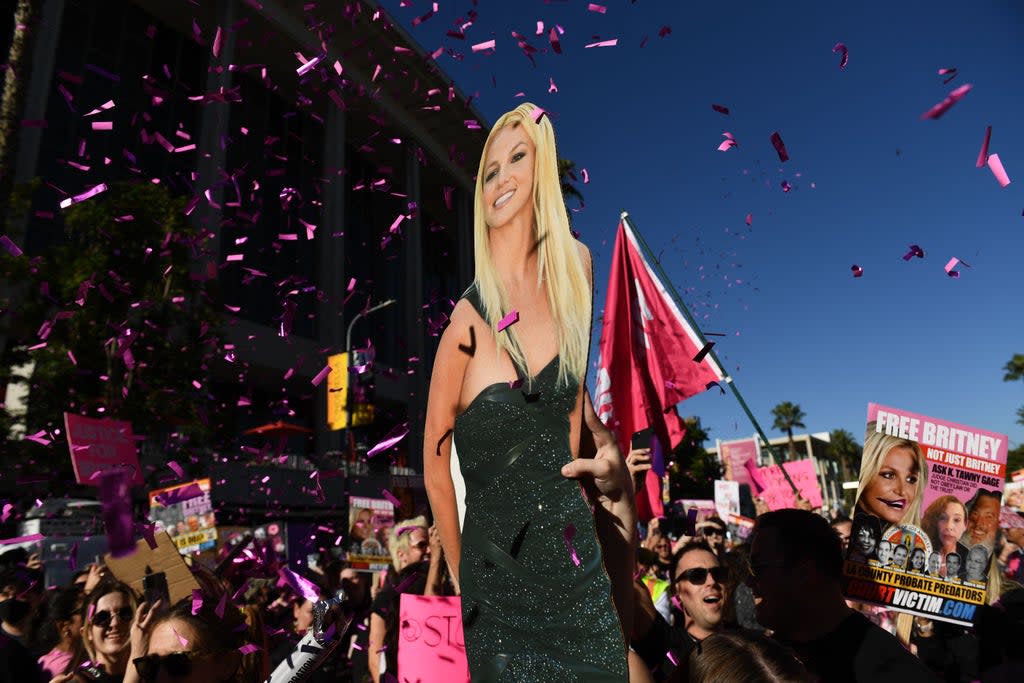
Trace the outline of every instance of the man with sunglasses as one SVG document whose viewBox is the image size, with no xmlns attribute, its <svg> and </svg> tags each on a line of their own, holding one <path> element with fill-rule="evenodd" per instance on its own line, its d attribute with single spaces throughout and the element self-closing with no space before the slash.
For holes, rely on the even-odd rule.
<svg viewBox="0 0 1024 683">
<path fill-rule="evenodd" d="M 668 660 L 685 673 L 690 654 L 705 638 L 721 630 L 728 572 L 706 541 L 688 541 L 673 556 L 670 568 L 670 579 L 673 591 L 674 621 L 670 632 Z M 670 665 L 663 668 L 662 674 L 670 674 L 665 668 L 675 668 Z"/>
<path fill-rule="evenodd" d="M 751 542 L 749 587 L 753 590 L 758 621 L 773 632 L 775 638 L 792 649 L 809 670 L 821 681 L 845 683 L 901 683 L 936 680 L 924 664 L 905 649 L 895 637 L 846 605 L 841 586 L 843 560 L 840 538 L 825 519 L 809 511 L 785 509 L 762 514 L 757 518 Z"/>
</svg>

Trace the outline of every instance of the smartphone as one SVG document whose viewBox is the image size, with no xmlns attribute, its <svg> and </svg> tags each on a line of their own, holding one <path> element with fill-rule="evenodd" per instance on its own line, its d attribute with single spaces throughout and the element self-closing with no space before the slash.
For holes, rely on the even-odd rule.
<svg viewBox="0 0 1024 683">
<path fill-rule="evenodd" d="M 633 434 L 631 441 L 631 450 L 647 448 L 652 448 L 654 433 L 654 429 L 649 427 Z"/>
<path fill-rule="evenodd" d="M 166 578 L 166 574 L 162 571 L 143 575 L 142 582 L 144 599 L 151 608 L 157 600 L 162 600 L 161 606 L 165 609 L 170 608 L 170 603 L 169 590 Z"/>
</svg>

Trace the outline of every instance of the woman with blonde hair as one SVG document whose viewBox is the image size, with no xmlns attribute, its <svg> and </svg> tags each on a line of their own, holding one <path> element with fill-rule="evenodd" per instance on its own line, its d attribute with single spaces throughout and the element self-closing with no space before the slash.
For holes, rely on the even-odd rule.
<svg viewBox="0 0 1024 683">
<path fill-rule="evenodd" d="M 636 510 L 626 466 L 613 437 L 598 420 L 584 386 L 592 317 L 592 267 L 590 253 L 571 233 L 559 183 L 554 132 L 548 116 L 533 104 L 524 104 L 500 117 L 488 136 L 479 165 L 474 202 L 475 279 L 454 309 L 435 356 L 426 416 L 424 450 L 426 488 L 453 580 L 461 587 L 465 643 L 472 680 L 626 681 L 626 633 L 630 632 Z M 454 441 L 466 487 L 465 521 L 461 530 L 449 464 Z M 580 478 L 593 506 L 592 511 L 572 478 Z M 581 457 L 580 446 L 590 446 L 593 457 Z M 584 427 L 594 436 L 581 439 Z"/>
<path fill-rule="evenodd" d="M 916 442 L 889 435 L 876 429 L 876 424 L 873 420 L 868 425 L 868 431 L 863 450 L 861 473 L 857 494 L 856 512 L 875 515 L 881 519 L 884 526 L 919 525 L 921 502 L 927 483 L 928 464 L 919 446 Z"/>
</svg>

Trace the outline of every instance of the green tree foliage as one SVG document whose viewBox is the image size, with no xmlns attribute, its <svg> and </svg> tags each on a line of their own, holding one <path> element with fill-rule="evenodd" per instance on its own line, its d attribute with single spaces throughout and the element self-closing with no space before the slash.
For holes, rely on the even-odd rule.
<svg viewBox="0 0 1024 683">
<path fill-rule="evenodd" d="M 796 459 L 797 453 L 793 436 L 793 430 L 797 428 L 804 429 L 807 427 L 803 422 L 807 415 L 801 410 L 800 405 L 787 401 L 777 404 L 772 410 L 772 414 L 774 418 L 773 428 L 783 432 L 787 434 L 789 445 L 789 460 Z"/>
<path fill-rule="evenodd" d="M 862 447 L 848 430 L 838 429 L 830 432 L 830 441 L 826 451 L 826 456 L 835 462 L 844 481 L 855 480 L 859 475 Z"/>
<path fill-rule="evenodd" d="M 10 382 L 28 387 L 27 411 L 20 418 L 29 436 L 42 430 L 57 441 L 49 448 L 10 435 L 10 416 L 0 437 L 11 439 L 3 446 L 35 460 L 32 471 L 49 470 L 67 475 L 69 464 L 62 437 L 64 412 L 131 421 L 135 433 L 143 436 L 170 459 L 208 452 L 220 434 L 234 434 L 223 422 L 234 412 L 235 396 L 214 397 L 211 368 L 226 354 L 220 336 L 221 311 L 213 266 L 197 273 L 195 263 L 206 263 L 208 235 L 191 225 L 183 212 L 184 200 L 173 197 L 162 185 L 125 183 L 63 211 L 66 240 L 33 257 L 0 255 L 0 279 L 19 284 L 3 293 L 7 300 L 0 301 L 0 338 L 7 338 L 0 361 L 0 387 Z M 31 367 L 24 377 L 12 376 L 12 367 Z"/>
<path fill-rule="evenodd" d="M 714 497 L 714 480 L 721 477 L 717 459 L 706 451 L 704 445 L 709 437 L 707 432 L 702 426 L 699 417 L 689 417 L 684 420 L 686 428 L 686 433 L 672 454 L 672 461 L 668 469 L 670 496 L 672 500 L 683 498 L 710 499 Z"/>
<path fill-rule="evenodd" d="M 1015 354 L 1007 363 L 1004 367 L 1004 381 L 1008 382 L 1020 380 L 1024 380 L 1024 354 Z M 1017 422 L 1024 425 L 1024 407 L 1020 407 L 1017 412 L 1018 417 Z"/>
<path fill-rule="evenodd" d="M 576 186 L 575 183 L 577 179 L 575 170 L 577 164 L 571 160 L 560 158 L 557 161 L 559 179 L 564 202 L 565 200 L 567 211 L 571 217 L 571 212 L 569 212 L 568 203 L 570 199 L 576 200 L 582 205 L 584 201 L 583 196 Z"/>
<path fill-rule="evenodd" d="M 1024 468 L 1024 443 L 1014 448 L 1009 450 L 1006 471 L 1006 481 L 1011 481 L 1011 474 Z"/>
</svg>

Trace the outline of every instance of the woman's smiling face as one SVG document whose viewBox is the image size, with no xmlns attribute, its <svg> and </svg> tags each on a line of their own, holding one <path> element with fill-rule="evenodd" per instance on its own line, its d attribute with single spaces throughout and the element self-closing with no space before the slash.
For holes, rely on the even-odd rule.
<svg viewBox="0 0 1024 683">
<path fill-rule="evenodd" d="M 886 454 L 881 467 L 862 492 L 861 505 L 867 511 L 879 517 L 889 524 L 896 524 L 900 522 L 906 509 L 916 498 L 918 491 L 919 473 L 917 455 L 912 448 L 905 446 L 895 446 Z"/>
<path fill-rule="evenodd" d="M 131 645 L 129 637 L 133 614 L 131 604 L 126 596 L 119 591 L 109 593 L 99 598 L 92 613 L 89 617 L 89 635 L 95 652 L 110 657 L 116 657 Z"/>
</svg>

